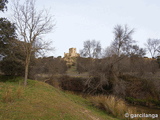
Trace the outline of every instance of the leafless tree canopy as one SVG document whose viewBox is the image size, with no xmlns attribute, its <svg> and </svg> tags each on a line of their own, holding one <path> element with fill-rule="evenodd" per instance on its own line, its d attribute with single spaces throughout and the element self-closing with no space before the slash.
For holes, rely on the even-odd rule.
<svg viewBox="0 0 160 120">
<path fill-rule="evenodd" d="M 45 42 L 42 44 L 38 44 L 40 43 L 42 39 L 42 35 L 49 33 L 53 28 L 54 26 L 52 16 L 50 16 L 48 12 L 45 10 L 37 10 L 35 4 L 35 0 L 26 0 L 22 5 L 19 0 L 15 0 L 12 7 L 13 11 L 13 20 L 17 28 L 18 35 L 20 40 L 24 41 L 24 46 L 26 55 L 25 72 L 25 85 L 27 84 L 28 68 L 30 61 L 31 54 L 32 54 L 40 50 L 45 49 L 46 45 Z"/>
<path fill-rule="evenodd" d="M 46 10 L 36 10 L 35 4 L 35 0 L 26 0 L 24 4 L 20 4 L 19 1 L 15 2 L 14 1 L 13 8 L 14 15 L 13 18 L 15 25 L 16 23 L 17 30 L 22 40 L 23 40 L 27 43 L 35 44 L 34 43 L 35 41 L 39 39 L 41 39 L 42 35 L 48 33 L 52 30 L 54 26 L 52 22 L 53 22 L 52 18 Z"/>
<path fill-rule="evenodd" d="M 127 26 L 127 24 L 124 28 L 120 25 L 116 25 L 118 26 L 115 26 L 113 33 L 114 33 L 114 39 L 111 46 L 112 46 L 113 50 L 114 50 L 114 54 L 118 55 L 119 56 L 123 54 L 127 54 L 128 50 L 129 48 L 130 50 L 131 44 L 135 42 L 132 38 L 132 33 L 133 35 L 134 31 L 133 29 L 130 30 Z"/>
<path fill-rule="evenodd" d="M 80 51 L 81 56 L 85 57 L 96 58 L 100 57 L 101 53 L 101 45 L 99 41 L 91 40 L 93 41 L 90 40 L 88 40 L 84 42 L 84 46 L 83 50 Z"/>
<path fill-rule="evenodd" d="M 126 25 L 124 28 L 120 25 L 117 25 L 114 29 L 114 39 L 111 45 L 109 47 L 108 46 L 104 52 L 103 57 L 102 59 L 93 59 L 90 63 L 91 65 L 86 66 L 90 67 L 86 70 L 89 72 L 90 78 L 86 81 L 85 85 L 86 87 L 83 91 L 90 94 L 94 94 L 101 91 L 103 93 L 109 92 L 111 89 L 114 94 L 121 95 L 125 95 L 125 87 L 123 82 L 125 82 L 119 76 L 128 75 L 142 76 L 146 73 L 155 73 L 157 69 L 152 64 L 157 65 L 156 62 L 152 61 L 148 61 L 143 58 L 146 53 L 145 49 L 139 47 L 132 38 L 132 35 L 134 31 L 133 29 L 130 30 Z M 79 65 L 81 70 L 81 68 L 86 68 L 85 64 L 83 63 L 82 59 L 79 61 L 77 61 L 77 65 Z M 152 71 L 152 66 L 154 69 L 154 71 Z"/>
<path fill-rule="evenodd" d="M 146 45 L 145 43 L 146 48 L 149 52 L 151 56 L 151 57 L 155 58 L 153 57 L 157 57 L 157 56 L 160 52 L 160 39 L 148 39 Z"/>
</svg>

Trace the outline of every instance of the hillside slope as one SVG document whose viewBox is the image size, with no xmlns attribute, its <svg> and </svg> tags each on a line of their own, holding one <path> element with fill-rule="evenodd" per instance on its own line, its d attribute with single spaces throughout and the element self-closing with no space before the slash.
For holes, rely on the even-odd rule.
<svg viewBox="0 0 160 120">
<path fill-rule="evenodd" d="M 74 95 L 67 93 L 65 93 L 47 84 L 41 82 L 29 80 L 28 85 L 25 89 L 20 85 L 20 82 L 0 82 L 0 120 L 118 120 L 115 118 L 113 118 L 109 116 L 105 113 L 91 106 L 89 102 L 79 96 Z"/>
</svg>

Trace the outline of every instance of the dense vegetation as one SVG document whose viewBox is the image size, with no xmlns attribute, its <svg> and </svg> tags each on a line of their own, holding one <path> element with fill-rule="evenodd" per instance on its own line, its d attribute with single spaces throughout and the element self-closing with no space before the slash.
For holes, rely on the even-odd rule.
<svg viewBox="0 0 160 120">
<path fill-rule="evenodd" d="M 54 26 L 52 19 L 50 16 L 43 17 L 42 13 L 44 14 L 45 10 L 38 12 L 34 12 L 35 8 L 35 3 L 31 0 L 29 0 L 22 5 L 18 2 L 13 4 L 15 8 L 14 21 L 10 21 L 6 18 L 0 18 L 0 97 L 0 119 L 30 119 L 34 118 L 43 119 L 90 119 L 115 119 L 105 115 L 102 111 L 100 113 L 92 110 L 93 109 L 97 111 L 93 106 L 93 105 L 116 117 L 124 119 L 125 112 L 132 113 L 137 113 L 139 112 L 130 106 L 132 105 L 139 105 L 154 109 L 160 109 L 160 56 L 159 58 L 160 50 L 160 39 L 148 39 L 145 44 L 145 48 L 140 47 L 133 38 L 134 29 L 130 29 L 127 25 L 116 25 L 113 29 L 114 38 L 111 43 L 107 48 L 103 49 L 100 42 L 101 41 L 91 40 L 84 41 L 84 46 L 80 52 L 80 57 L 69 58 L 74 61 L 71 66 L 67 66 L 66 61 L 61 57 L 40 57 L 45 52 L 42 50 L 48 50 L 49 43 L 42 40 L 42 35 L 51 31 Z M 8 0 L 0 0 L 0 9 L 3 13 L 7 8 Z M 71 91 L 74 93 L 79 94 L 91 101 L 91 102 L 78 96 L 64 93 L 64 91 Z M 152 58 L 144 57 L 148 51 Z M 24 78 L 23 84 L 22 83 L 22 78 Z M 29 81 L 27 78 L 33 79 Z M 44 83 L 52 85 L 50 86 Z"/>
</svg>

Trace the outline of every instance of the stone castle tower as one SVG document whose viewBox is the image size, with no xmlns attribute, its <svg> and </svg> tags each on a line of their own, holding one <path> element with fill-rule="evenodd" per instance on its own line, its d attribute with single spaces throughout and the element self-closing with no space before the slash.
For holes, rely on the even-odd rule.
<svg viewBox="0 0 160 120">
<path fill-rule="evenodd" d="M 76 52 L 76 48 L 69 48 L 69 53 L 64 53 L 64 59 L 67 63 L 67 65 L 74 65 L 76 61 L 76 59 L 75 58 L 80 56 L 81 55 Z"/>
<path fill-rule="evenodd" d="M 69 53 L 64 53 L 64 57 L 78 57 L 80 55 L 76 52 L 76 48 L 69 48 Z"/>
</svg>

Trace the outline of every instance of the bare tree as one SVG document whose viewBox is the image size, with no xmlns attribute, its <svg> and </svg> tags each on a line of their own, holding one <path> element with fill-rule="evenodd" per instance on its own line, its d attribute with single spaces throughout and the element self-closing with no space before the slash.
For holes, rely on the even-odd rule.
<svg viewBox="0 0 160 120">
<path fill-rule="evenodd" d="M 108 47 L 104 49 L 103 54 L 104 59 L 106 57 L 111 57 L 114 53 L 113 47 L 109 46 Z"/>
<path fill-rule="evenodd" d="M 146 56 L 146 49 L 142 48 L 141 48 L 137 45 L 132 45 L 130 51 L 129 50 L 130 56 L 144 57 L 145 54 Z"/>
<path fill-rule="evenodd" d="M 126 24 L 124 28 L 120 25 L 116 25 L 118 26 L 115 26 L 113 33 L 114 33 L 114 39 L 111 45 L 112 49 L 113 47 L 114 53 L 114 54 L 118 55 L 119 58 L 122 54 L 126 54 L 128 53 L 128 49 L 130 49 L 131 45 L 131 44 L 135 42 L 132 38 L 132 34 L 134 33 L 134 29 L 132 29 L 130 30 L 127 26 Z"/>
<path fill-rule="evenodd" d="M 26 1 L 22 4 L 21 5 L 19 0 L 18 1 L 14 1 L 13 6 L 13 20 L 17 28 L 18 35 L 20 40 L 24 41 L 24 45 L 26 57 L 25 62 L 25 76 L 24 83 L 25 87 L 27 84 L 28 72 L 30 70 L 28 70 L 31 58 L 31 56 L 37 52 L 38 51 L 46 48 L 47 44 L 41 44 L 41 46 L 38 44 L 42 42 L 42 35 L 49 33 L 53 28 L 54 26 L 52 22 L 53 22 L 53 17 L 49 15 L 49 13 L 45 10 L 40 10 L 38 11 L 35 6 L 35 0 L 24 0 Z"/>
<path fill-rule="evenodd" d="M 90 40 L 88 40 L 84 42 L 84 47 L 80 52 L 81 56 L 86 57 L 96 58 L 100 57 L 101 53 L 101 45 L 99 41 L 91 40 L 93 41 Z"/>
<path fill-rule="evenodd" d="M 152 58 L 156 57 L 160 52 L 160 39 L 149 39 L 148 38 L 147 43 L 145 43 L 146 48 L 149 52 Z"/>
<path fill-rule="evenodd" d="M 111 90 L 114 94 L 125 95 L 125 86 L 123 85 L 123 81 L 119 78 L 124 72 L 128 72 L 130 65 L 129 56 L 132 54 L 142 56 L 145 54 L 143 49 L 139 48 L 137 45 L 133 45 L 134 41 L 135 42 L 132 38 L 132 35 L 134 31 L 133 29 L 130 30 L 126 25 L 124 28 L 120 25 L 116 25 L 114 29 L 114 40 L 111 45 L 104 51 L 104 58 L 102 59 L 95 59 L 92 64 L 93 64 L 91 69 L 90 69 L 89 73 L 91 77 L 86 81 L 85 86 L 84 92 L 91 94 L 93 94 L 99 91 L 99 92 L 106 93 Z"/>
</svg>

